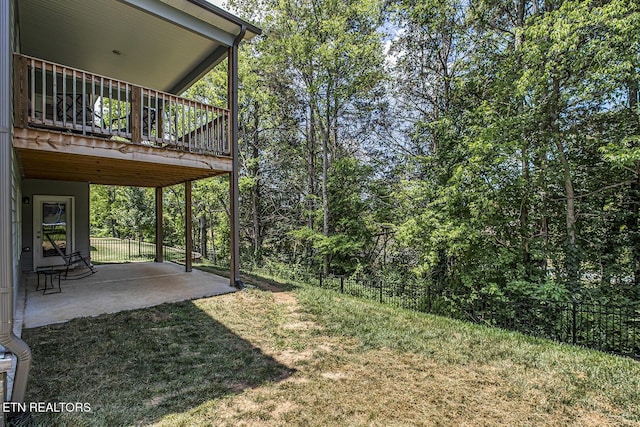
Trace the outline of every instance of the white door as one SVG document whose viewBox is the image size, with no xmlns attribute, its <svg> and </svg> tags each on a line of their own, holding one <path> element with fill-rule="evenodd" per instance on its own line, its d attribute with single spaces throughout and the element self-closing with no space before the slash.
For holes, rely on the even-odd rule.
<svg viewBox="0 0 640 427">
<path fill-rule="evenodd" d="M 63 265 L 64 261 L 60 255 L 58 249 L 65 254 L 73 253 L 74 243 L 74 196 L 40 196 L 34 195 L 33 200 L 33 224 L 34 228 L 33 232 L 34 240 L 33 247 L 34 269 L 57 265 Z"/>
</svg>

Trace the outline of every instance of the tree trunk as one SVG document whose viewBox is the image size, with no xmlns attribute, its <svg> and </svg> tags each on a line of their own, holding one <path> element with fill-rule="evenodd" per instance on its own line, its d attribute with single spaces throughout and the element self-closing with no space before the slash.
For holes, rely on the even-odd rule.
<svg viewBox="0 0 640 427">
<path fill-rule="evenodd" d="M 329 237 L 330 230 L 329 225 L 329 217 L 330 211 L 328 195 L 329 154 L 331 146 L 330 143 L 333 142 L 333 151 L 337 153 L 337 124 L 332 126 L 333 122 L 332 105 L 331 98 L 334 93 L 333 86 L 333 79 L 329 78 L 325 102 L 325 118 L 324 129 L 322 129 L 322 156 L 323 161 L 322 178 L 322 194 L 323 216 L 323 234 L 325 238 Z M 330 262 L 331 258 L 329 253 L 325 253 L 323 259 L 323 273 L 328 276 L 330 269 Z M 332 128 L 334 137 L 332 142 Z"/>
<path fill-rule="evenodd" d="M 201 248 L 201 254 L 204 259 L 208 259 L 207 246 L 207 227 L 206 216 L 202 215 L 199 220 L 200 226 L 200 230 L 201 238 L 200 236 Z"/>
<path fill-rule="evenodd" d="M 529 193 L 531 185 L 529 153 L 529 141 L 525 130 L 523 129 L 520 136 L 521 140 L 521 149 L 522 153 L 521 162 L 521 172 L 524 183 L 523 191 L 519 215 L 520 243 L 526 280 L 531 280 L 533 275 L 533 268 L 530 250 L 529 215 L 530 206 Z M 516 4 L 516 36 L 514 39 L 514 49 L 516 56 L 517 69 L 522 69 L 522 58 L 521 47 L 524 41 L 524 31 L 525 5 L 526 0 L 518 0 Z M 517 106 L 518 116 L 522 117 L 525 105 L 524 99 L 521 96 L 517 101 Z"/>
<path fill-rule="evenodd" d="M 214 218 L 215 218 L 213 213 L 210 209 L 208 213 L 209 215 L 209 223 L 211 231 L 212 252 L 211 256 L 211 260 L 215 266 L 216 264 L 217 266 L 217 256 L 215 238 Z"/>
<path fill-rule="evenodd" d="M 312 97 L 309 110 L 309 127 L 307 135 L 307 171 L 308 187 L 307 202 L 308 216 L 307 225 L 310 230 L 314 230 L 314 212 L 315 206 L 314 199 L 316 190 L 315 185 L 315 165 L 316 143 L 316 132 L 315 113 L 313 104 L 314 102 Z M 311 242 L 307 242 L 306 247 L 306 256 L 310 261 L 313 257 L 313 246 Z"/>
<path fill-rule="evenodd" d="M 635 162 L 635 176 L 636 180 L 631 185 L 629 190 L 630 206 L 630 212 L 627 225 L 630 237 L 630 245 L 632 253 L 632 262 L 634 278 L 635 297 L 640 301 L 640 162 Z M 629 106 L 635 121 L 635 128 L 636 132 L 640 131 L 640 119 L 638 108 L 639 82 L 629 82 Z"/>
<path fill-rule="evenodd" d="M 251 199 L 252 201 L 252 214 L 254 257 L 254 261 L 260 261 L 261 257 L 261 247 L 262 243 L 261 228 L 261 220 L 259 210 L 260 203 L 259 202 L 261 194 L 260 192 L 259 179 L 256 178 L 256 180 L 252 189 Z"/>
<path fill-rule="evenodd" d="M 259 125 L 259 116 L 256 112 L 254 115 L 254 135 L 252 147 L 252 161 L 251 174 L 254 180 L 251 193 L 252 213 L 254 261 L 260 261 L 261 257 L 262 238 L 261 231 L 260 203 L 261 193 L 260 169 L 259 156 L 259 137 L 258 133 Z M 254 112 L 259 108 L 256 104 Z"/>
<path fill-rule="evenodd" d="M 116 198 L 116 187 L 109 186 L 107 190 L 108 195 L 109 199 L 109 210 L 113 209 L 113 205 L 115 204 Z M 118 237 L 116 229 L 116 222 L 111 213 L 109 213 L 109 226 L 111 230 L 111 237 L 115 238 Z"/>
<path fill-rule="evenodd" d="M 327 129 L 323 132 L 322 145 L 323 165 L 322 178 L 322 193 L 323 215 L 323 235 L 328 238 L 329 235 L 329 206 L 327 186 L 328 186 L 328 173 L 329 165 L 328 146 L 329 130 Z M 329 275 L 329 269 L 330 255 L 325 252 L 323 262 L 323 271 L 325 275 Z"/>
<path fill-rule="evenodd" d="M 569 160 L 565 152 L 558 121 L 559 113 L 559 101 L 560 87 L 558 78 L 554 76 L 552 79 L 552 89 L 551 102 L 549 114 L 550 123 L 551 137 L 554 141 L 562 168 L 566 202 L 565 209 L 566 234 L 565 247 L 565 267 L 567 275 L 567 280 L 569 288 L 572 292 L 578 291 L 579 287 L 580 258 L 578 251 L 576 233 L 576 223 L 575 194 Z"/>
<path fill-rule="evenodd" d="M 636 298 L 640 300 L 640 231 L 639 227 L 640 215 L 640 164 L 636 163 L 636 181 L 631 184 L 630 193 L 629 191 L 631 202 L 629 220 L 628 224 L 630 237 L 630 245 L 632 252 L 634 276 L 634 286 L 636 290 Z"/>
<path fill-rule="evenodd" d="M 562 165 L 566 202 L 566 218 L 567 240 L 566 266 L 570 285 L 576 287 L 577 283 L 579 271 L 579 258 L 577 253 L 576 228 L 575 194 L 569 162 L 565 154 L 563 145 L 558 136 L 555 141 L 558 152 L 558 155 Z"/>
</svg>

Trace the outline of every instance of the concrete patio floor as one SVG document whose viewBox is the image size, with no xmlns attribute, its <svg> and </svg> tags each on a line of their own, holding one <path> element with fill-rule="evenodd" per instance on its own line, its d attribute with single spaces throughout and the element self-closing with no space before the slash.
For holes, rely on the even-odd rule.
<svg viewBox="0 0 640 427">
<path fill-rule="evenodd" d="M 61 280 L 62 293 L 44 294 L 36 290 L 37 278 L 36 273 L 28 274 L 24 282 L 25 300 L 23 320 L 23 328 L 31 328 L 65 322 L 78 317 L 91 317 L 103 314 L 149 307 L 168 302 L 175 302 L 233 292 L 237 289 L 230 286 L 229 279 L 195 269 L 191 273 L 184 272 L 184 266 L 172 263 L 150 263 L 113 264 L 96 266 L 96 273 L 90 276 L 73 280 Z"/>
</svg>

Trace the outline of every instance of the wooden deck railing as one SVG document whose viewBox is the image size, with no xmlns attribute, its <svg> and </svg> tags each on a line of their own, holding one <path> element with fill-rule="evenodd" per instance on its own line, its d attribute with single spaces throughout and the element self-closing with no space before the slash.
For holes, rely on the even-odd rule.
<svg viewBox="0 0 640 427">
<path fill-rule="evenodd" d="M 217 156 L 230 156 L 230 121 L 229 110 L 186 99 L 178 96 L 31 57 L 14 53 L 14 126 L 19 127 L 33 127 L 64 131 L 88 136 L 114 139 L 131 143 Z"/>
</svg>

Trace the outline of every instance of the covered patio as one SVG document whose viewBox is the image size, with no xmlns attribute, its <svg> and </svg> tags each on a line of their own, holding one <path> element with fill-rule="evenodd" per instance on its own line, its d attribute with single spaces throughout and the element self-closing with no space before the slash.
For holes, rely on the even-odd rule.
<svg viewBox="0 0 640 427">
<path fill-rule="evenodd" d="M 169 302 L 175 302 L 235 292 L 236 288 L 230 286 L 229 279 L 199 270 L 184 272 L 184 266 L 170 262 L 160 263 L 149 262 L 147 263 L 115 264 L 97 265 L 95 274 L 74 280 L 61 280 L 62 292 L 44 294 L 41 290 L 36 292 L 37 278 L 35 273 L 27 274 L 23 283 L 24 293 L 23 328 L 31 328 L 65 322 L 78 317 L 91 317 L 103 314 L 149 307 Z"/>
</svg>

